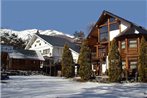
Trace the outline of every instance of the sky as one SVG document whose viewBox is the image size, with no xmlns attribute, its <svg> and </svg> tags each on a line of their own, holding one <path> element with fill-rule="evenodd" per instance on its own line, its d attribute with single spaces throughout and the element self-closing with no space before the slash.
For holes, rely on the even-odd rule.
<svg viewBox="0 0 147 98">
<path fill-rule="evenodd" d="M 16 30 L 36 29 L 43 30 L 49 30 L 47 29 L 55 30 L 66 33 L 71 34 L 72 34 L 76 31 L 84 31 L 86 35 L 87 34 L 89 33 L 88 28 L 91 23 L 95 23 L 98 19 L 104 10 L 106 10 L 110 12 L 126 19 L 144 27 L 147 28 L 147 0 L 2 0 L 1 3 L 1 27 L 4 28 Z"/>
</svg>

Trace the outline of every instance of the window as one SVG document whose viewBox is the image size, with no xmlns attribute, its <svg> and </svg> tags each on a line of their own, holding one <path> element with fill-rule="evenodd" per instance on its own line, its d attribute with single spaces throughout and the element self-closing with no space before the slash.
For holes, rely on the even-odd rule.
<svg viewBox="0 0 147 98">
<path fill-rule="evenodd" d="M 36 48 L 36 43 L 35 46 Z"/>
<path fill-rule="evenodd" d="M 126 67 L 126 62 L 124 61 L 122 61 L 122 69 L 125 69 Z"/>
<path fill-rule="evenodd" d="M 41 43 L 38 44 L 41 45 Z"/>
<path fill-rule="evenodd" d="M 110 24 L 110 31 L 117 30 L 119 29 L 119 24 L 117 23 L 112 23 L 114 24 Z"/>
<path fill-rule="evenodd" d="M 124 49 L 125 47 L 125 41 L 122 41 L 121 44 L 121 48 Z"/>
<path fill-rule="evenodd" d="M 137 61 L 130 61 L 130 69 L 136 69 L 137 67 Z"/>
<path fill-rule="evenodd" d="M 114 22 L 115 20 L 115 18 L 111 17 L 110 18 L 110 22 Z"/>
<path fill-rule="evenodd" d="M 43 49 L 43 54 L 48 54 L 50 51 L 50 49 L 45 49 L 44 51 Z"/>
<path fill-rule="evenodd" d="M 100 41 L 107 41 L 108 39 L 108 27 L 106 26 L 104 26 L 100 28 Z"/>
<path fill-rule="evenodd" d="M 136 48 L 137 46 L 137 40 L 129 40 L 129 47 L 132 48 Z"/>
<path fill-rule="evenodd" d="M 99 51 L 99 57 L 103 57 L 106 56 L 106 49 L 104 48 L 100 48 Z"/>
<path fill-rule="evenodd" d="M 37 40 L 36 43 L 39 43 L 40 41 L 41 40 Z"/>
</svg>

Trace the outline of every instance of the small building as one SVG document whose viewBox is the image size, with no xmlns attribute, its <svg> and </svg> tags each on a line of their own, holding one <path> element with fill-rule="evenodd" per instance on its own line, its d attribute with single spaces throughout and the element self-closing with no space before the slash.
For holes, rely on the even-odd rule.
<svg viewBox="0 0 147 98">
<path fill-rule="evenodd" d="M 141 37 L 144 36 L 147 41 L 147 31 L 146 29 L 131 22 L 112 13 L 107 11 L 103 11 L 103 12 L 98 20 L 87 37 L 88 43 L 90 48 L 92 52 L 91 54 L 92 54 L 91 60 L 93 68 L 96 70 L 96 74 L 99 75 L 104 74 L 108 68 L 109 67 L 108 63 L 108 52 L 110 48 L 110 42 L 115 38 L 117 41 L 118 45 L 118 49 L 122 58 L 122 62 L 123 66 L 122 65 L 123 70 L 125 67 L 129 73 L 129 75 L 132 75 L 135 70 L 136 72 L 138 64 L 139 48 L 141 40 Z"/>
<path fill-rule="evenodd" d="M 8 53 L 12 53 L 13 51 L 13 46 L 7 45 L 1 43 L 0 45 L 1 53 L 1 63 L 0 61 L 1 65 L 1 69 L 6 69 L 7 61 L 7 59 Z"/>
<path fill-rule="evenodd" d="M 1 47 L 1 69 L 4 70 L 16 70 L 31 71 L 39 71 L 40 69 L 40 67 L 42 63 L 44 60 L 44 59 L 40 52 L 35 51 L 31 50 L 17 49 L 16 50 L 13 46 L 9 45 L 2 44 L 0 45 Z"/>
<path fill-rule="evenodd" d="M 40 71 L 40 67 L 42 63 L 44 60 L 44 59 L 40 52 L 35 51 L 31 50 L 16 49 L 14 50 L 12 51 L 14 52 L 8 53 L 7 60 L 7 64 L 6 69 L 9 70 L 17 70 L 32 71 Z"/>
</svg>

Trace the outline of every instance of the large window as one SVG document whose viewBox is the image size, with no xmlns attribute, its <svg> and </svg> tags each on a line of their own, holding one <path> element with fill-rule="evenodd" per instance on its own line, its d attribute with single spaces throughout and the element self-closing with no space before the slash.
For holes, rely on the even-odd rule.
<svg viewBox="0 0 147 98">
<path fill-rule="evenodd" d="M 44 51 L 43 49 L 43 54 L 47 54 L 50 53 L 50 49 L 45 49 Z"/>
<path fill-rule="evenodd" d="M 121 48 L 124 49 L 125 49 L 125 45 L 126 47 L 125 42 L 126 41 L 122 41 L 121 44 Z"/>
<path fill-rule="evenodd" d="M 110 18 L 110 22 L 114 22 L 115 20 L 115 18 L 111 17 Z"/>
<path fill-rule="evenodd" d="M 137 40 L 129 40 L 129 48 L 136 48 L 137 46 Z"/>
<path fill-rule="evenodd" d="M 108 41 L 108 27 L 106 26 L 104 26 L 100 28 L 100 41 Z"/>
<path fill-rule="evenodd" d="M 117 30 L 119 29 L 119 24 L 117 23 L 112 23 L 114 24 L 110 24 L 110 31 Z"/>
</svg>

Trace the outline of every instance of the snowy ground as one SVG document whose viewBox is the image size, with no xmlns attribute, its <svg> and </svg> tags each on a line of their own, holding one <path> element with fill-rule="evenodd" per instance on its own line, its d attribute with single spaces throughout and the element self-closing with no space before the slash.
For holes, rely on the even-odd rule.
<svg viewBox="0 0 147 98">
<path fill-rule="evenodd" d="M 147 98 L 147 84 L 134 83 L 126 84 L 115 84 L 117 83 L 111 84 L 104 84 L 100 83 L 86 82 L 82 83 L 73 81 L 70 79 L 66 79 L 58 77 L 40 76 L 11 76 L 9 80 L 2 81 L 7 83 L 0 83 L 1 87 L 2 87 L 1 92 L 1 97 L 4 98 L 68 98 L 66 97 L 75 98 L 99 98 L 131 98 L 129 97 L 136 98 Z"/>
</svg>

